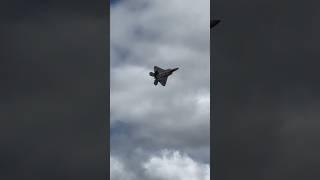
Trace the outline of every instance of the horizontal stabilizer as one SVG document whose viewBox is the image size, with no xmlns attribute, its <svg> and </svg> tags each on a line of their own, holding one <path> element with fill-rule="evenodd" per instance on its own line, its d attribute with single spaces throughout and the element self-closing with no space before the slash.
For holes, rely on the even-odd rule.
<svg viewBox="0 0 320 180">
<path fill-rule="evenodd" d="M 163 77 L 163 78 L 159 80 L 160 84 L 164 86 L 166 85 L 167 79 L 169 77 Z"/>
</svg>

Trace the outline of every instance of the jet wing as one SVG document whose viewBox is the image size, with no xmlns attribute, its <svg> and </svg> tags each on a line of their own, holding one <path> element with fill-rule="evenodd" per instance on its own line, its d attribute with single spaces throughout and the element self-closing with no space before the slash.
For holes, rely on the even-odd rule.
<svg viewBox="0 0 320 180">
<path fill-rule="evenodd" d="M 161 72 L 165 70 L 157 66 L 154 66 L 154 72 Z"/>
<path fill-rule="evenodd" d="M 167 79 L 169 77 L 164 77 L 160 79 L 159 80 L 160 84 L 164 86 L 166 85 Z"/>
</svg>

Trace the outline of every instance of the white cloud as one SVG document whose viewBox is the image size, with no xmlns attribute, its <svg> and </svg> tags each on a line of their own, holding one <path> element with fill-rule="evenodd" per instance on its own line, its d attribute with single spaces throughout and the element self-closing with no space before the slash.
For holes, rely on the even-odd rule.
<svg viewBox="0 0 320 180">
<path fill-rule="evenodd" d="M 127 169 L 125 167 L 123 163 L 118 159 L 112 156 L 110 156 L 110 179 L 113 180 L 133 180 L 135 179 L 135 175 Z"/>
<path fill-rule="evenodd" d="M 143 164 L 144 169 L 145 168 L 147 176 L 151 179 L 164 180 L 210 180 L 210 169 L 208 164 L 203 164 L 195 161 L 186 155 L 182 155 L 177 151 L 173 151 L 163 150 L 160 156 L 155 156 L 151 157 L 148 161 Z"/>
<path fill-rule="evenodd" d="M 123 0 L 111 7 L 111 90 L 110 94 L 111 126 L 119 122 L 126 123 L 131 134 L 115 135 L 115 143 L 111 145 L 111 149 L 116 149 L 117 156 L 134 155 L 134 149 L 139 148 L 145 156 L 149 155 L 164 148 L 171 148 L 188 153 L 196 162 L 209 162 L 210 134 L 210 58 L 209 45 L 210 41 L 209 16 L 209 0 L 200 0 L 196 2 L 191 0 L 172 0 L 168 1 L 158 0 Z M 164 68 L 180 67 L 169 79 L 165 87 L 153 85 L 153 80 L 148 73 L 153 70 L 154 65 Z M 133 169 L 134 164 L 141 164 L 138 158 L 121 158 L 129 169 Z M 128 144 L 133 147 L 127 148 Z M 140 161 L 146 157 L 141 157 Z"/>
</svg>

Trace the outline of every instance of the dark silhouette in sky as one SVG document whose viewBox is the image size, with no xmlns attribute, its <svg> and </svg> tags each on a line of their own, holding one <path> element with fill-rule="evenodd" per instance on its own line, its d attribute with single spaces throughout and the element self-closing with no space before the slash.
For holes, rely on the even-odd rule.
<svg viewBox="0 0 320 180">
<path fill-rule="evenodd" d="M 167 79 L 173 72 L 179 69 L 180 68 L 168 69 L 165 70 L 157 66 L 154 66 L 154 72 L 150 72 L 149 75 L 153 77 L 154 77 L 155 81 L 154 79 L 154 85 L 157 85 L 159 81 L 161 85 L 164 86 L 166 85 Z"/>
</svg>

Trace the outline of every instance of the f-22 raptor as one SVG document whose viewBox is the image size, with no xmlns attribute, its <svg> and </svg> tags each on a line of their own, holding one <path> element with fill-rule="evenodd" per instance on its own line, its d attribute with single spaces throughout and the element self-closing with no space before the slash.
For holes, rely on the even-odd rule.
<svg viewBox="0 0 320 180">
<path fill-rule="evenodd" d="M 154 72 L 150 72 L 149 75 L 153 77 L 154 77 L 154 83 L 155 87 L 159 81 L 161 85 L 164 86 L 166 85 L 167 80 L 168 76 L 169 76 L 175 71 L 179 69 L 180 68 L 168 69 L 165 70 L 157 66 L 154 66 Z"/>
</svg>

